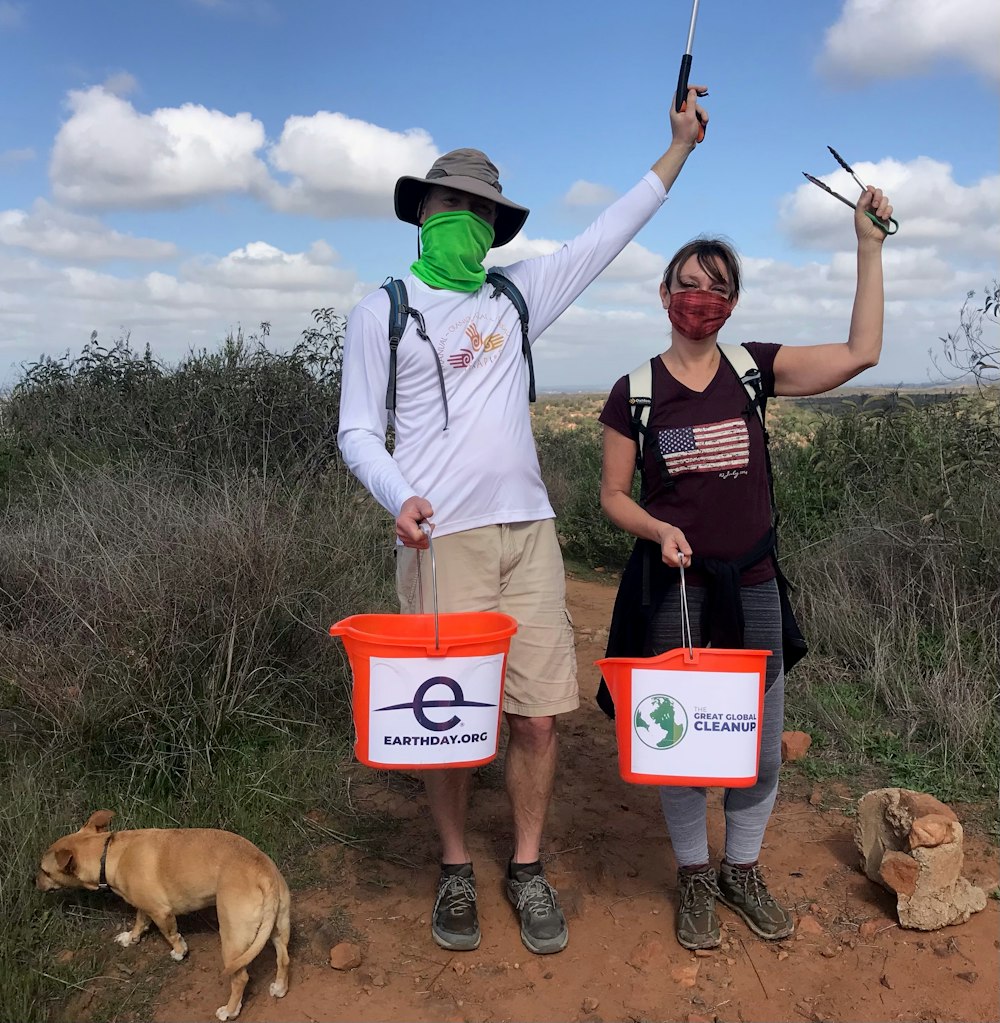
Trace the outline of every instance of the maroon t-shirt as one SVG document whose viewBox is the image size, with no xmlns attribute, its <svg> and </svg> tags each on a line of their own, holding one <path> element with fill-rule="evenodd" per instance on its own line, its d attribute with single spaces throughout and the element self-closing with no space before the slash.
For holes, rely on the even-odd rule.
<svg viewBox="0 0 1000 1023">
<path fill-rule="evenodd" d="M 756 412 L 747 414 L 749 400 L 746 390 L 726 360 L 722 359 L 715 376 L 703 392 L 693 391 L 675 379 L 660 358 L 653 359 L 652 393 L 653 405 L 643 452 L 647 491 L 645 508 L 651 515 L 682 530 L 695 554 L 732 561 L 749 552 L 771 528 L 771 514 L 763 430 Z M 599 421 L 627 437 L 634 437 L 628 375 L 615 382 Z M 773 362 L 780 344 L 745 343 L 760 369 L 764 397 L 774 396 Z M 741 585 L 754 585 L 775 577 L 775 571 L 770 557 L 741 573 Z M 657 450 L 662 456 L 674 486 L 666 487 L 658 462 Z M 688 580 L 695 585 L 702 582 L 693 572 Z"/>
</svg>

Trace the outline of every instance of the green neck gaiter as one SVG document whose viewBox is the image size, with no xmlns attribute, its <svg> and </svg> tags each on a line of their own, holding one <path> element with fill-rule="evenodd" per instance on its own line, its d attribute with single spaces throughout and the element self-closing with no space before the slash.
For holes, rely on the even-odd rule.
<svg viewBox="0 0 1000 1023">
<path fill-rule="evenodd" d="M 421 227 L 421 256 L 410 267 L 413 274 L 429 286 L 458 292 L 474 292 L 482 286 L 485 280 L 483 261 L 495 238 L 494 229 L 484 220 L 470 211 L 459 210 L 442 212 L 430 216 Z"/>
</svg>

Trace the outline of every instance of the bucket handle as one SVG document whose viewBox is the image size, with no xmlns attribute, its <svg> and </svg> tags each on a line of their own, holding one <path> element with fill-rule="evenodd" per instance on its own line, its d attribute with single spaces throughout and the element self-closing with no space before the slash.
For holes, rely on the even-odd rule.
<svg viewBox="0 0 1000 1023">
<path fill-rule="evenodd" d="M 682 645 L 688 648 L 688 659 L 693 663 L 694 657 L 693 642 L 689 615 L 685 580 L 684 563 L 685 554 L 678 552 L 678 559 L 680 575 L 679 593 L 680 597 L 681 631 L 681 639 Z"/>
<path fill-rule="evenodd" d="M 431 566 L 432 595 L 433 603 L 434 627 L 435 650 L 440 650 L 439 633 L 439 617 L 436 566 L 436 561 L 431 533 L 432 529 L 431 525 L 424 520 L 419 524 L 421 529 L 427 537 Z M 417 559 L 417 573 L 420 613 L 424 613 L 424 600 L 421 576 L 421 559 L 422 551 L 418 550 Z"/>
</svg>

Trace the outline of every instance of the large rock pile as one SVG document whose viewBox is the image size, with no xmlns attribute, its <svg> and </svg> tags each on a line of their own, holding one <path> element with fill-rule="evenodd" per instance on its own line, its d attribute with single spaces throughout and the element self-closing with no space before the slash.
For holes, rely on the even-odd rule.
<svg viewBox="0 0 1000 1023">
<path fill-rule="evenodd" d="M 898 788 L 885 788 L 869 792 L 859 800 L 854 842 L 861 853 L 861 867 L 868 877 L 897 895 L 897 911 L 902 927 L 929 930 L 966 921 L 972 913 L 986 908 L 986 894 L 960 875 L 963 864 L 963 829 L 953 810 L 930 795 Z"/>
</svg>

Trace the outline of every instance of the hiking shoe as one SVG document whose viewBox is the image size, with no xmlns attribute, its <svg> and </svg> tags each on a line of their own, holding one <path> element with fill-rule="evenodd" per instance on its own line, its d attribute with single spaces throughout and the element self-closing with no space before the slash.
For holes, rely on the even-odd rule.
<svg viewBox="0 0 1000 1023">
<path fill-rule="evenodd" d="M 722 862 L 718 882 L 718 897 L 721 902 L 741 916 L 754 933 L 767 940 L 776 940 L 788 937 L 794 932 L 794 923 L 790 913 L 777 902 L 769 892 L 757 865 L 745 869 Z"/>
<path fill-rule="evenodd" d="M 721 944 L 720 922 L 715 909 L 716 900 L 719 894 L 716 872 L 710 868 L 696 871 L 678 870 L 679 904 L 676 919 L 676 938 L 683 947 L 692 950 L 714 948 Z"/>
<path fill-rule="evenodd" d="M 568 927 L 564 916 L 557 903 L 555 890 L 545 878 L 541 864 L 533 864 L 516 870 L 513 877 L 508 874 L 506 882 L 506 892 L 509 900 L 514 905 L 520 916 L 522 943 L 532 952 L 538 954 L 550 954 L 562 951 L 568 943 Z"/>
<path fill-rule="evenodd" d="M 437 894 L 432 915 L 431 930 L 433 938 L 439 946 L 452 951 L 470 951 L 479 948 L 481 936 L 476 905 L 475 877 L 471 863 L 457 865 L 442 865 Z"/>
</svg>

